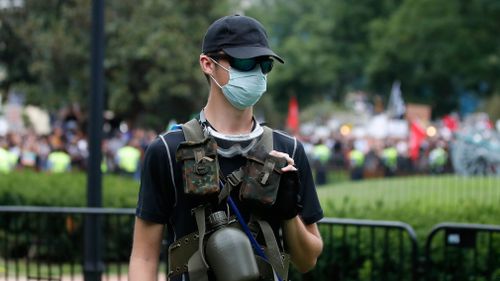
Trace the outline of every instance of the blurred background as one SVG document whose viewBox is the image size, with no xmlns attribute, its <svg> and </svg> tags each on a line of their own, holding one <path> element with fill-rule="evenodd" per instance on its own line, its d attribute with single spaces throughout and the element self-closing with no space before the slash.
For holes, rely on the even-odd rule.
<svg viewBox="0 0 500 281">
<path fill-rule="evenodd" d="M 209 25 L 220 16 L 237 13 L 255 17 L 266 27 L 271 46 L 286 62 L 282 65 L 277 63 L 268 77 L 268 90 L 254 110 L 258 120 L 297 137 L 303 143 L 310 161 L 326 218 L 340 218 L 402 221 L 416 231 L 420 250 L 433 226 L 442 222 L 500 225 L 500 36 L 500 2 L 495 0 L 444 1 L 416 0 L 299 0 L 139 1 L 105 1 L 104 120 L 102 149 L 103 207 L 134 208 L 136 202 L 143 154 L 148 145 L 160 133 L 195 116 L 206 103 L 209 87 L 198 65 L 203 35 Z M 0 205 L 85 207 L 85 172 L 88 168 L 89 150 L 91 0 L 0 0 Z M 381 280 L 379 274 L 392 271 L 386 264 L 351 256 L 352 250 L 340 247 L 326 252 L 334 262 L 321 262 L 315 277 L 335 276 L 334 280 Z M 448 280 L 462 280 L 460 276 L 496 281 L 500 274 L 500 230 L 488 238 L 477 238 L 474 250 L 485 251 L 487 258 L 474 261 L 468 273 L 458 274 L 458 269 L 467 269 L 455 261 L 441 264 L 447 273 L 455 271 Z M 17 264 L 8 262 L 9 258 L 52 256 L 21 241 L 19 247 L 1 247 L 0 275 L 10 276 Z M 0 240 L 14 239 L 16 231 L 26 232 L 21 219 L 13 225 L 12 213 L 0 213 Z M 78 219 L 63 216 L 60 227 L 66 234 L 77 233 Z M 121 263 L 127 258 L 128 250 L 111 244 L 112 261 Z M 131 233 L 131 225 L 121 235 L 125 244 Z M 333 257 L 329 255 L 341 251 L 344 256 Z M 341 273 L 351 267 L 357 273 Z M 354 265 L 340 262 L 353 259 Z M 340 237 L 351 237 L 348 230 Z M 324 232 L 325 237 L 340 236 Z M 425 275 L 402 274 L 397 277 Z"/>
</svg>

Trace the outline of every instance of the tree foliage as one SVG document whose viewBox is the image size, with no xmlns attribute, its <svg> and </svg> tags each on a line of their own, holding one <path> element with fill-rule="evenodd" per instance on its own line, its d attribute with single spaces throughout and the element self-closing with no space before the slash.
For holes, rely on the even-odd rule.
<svg viewBox="0 0 500 281">
<path fill-rule="evenodd" d="M 108 81 L 109 106 L 122 115 L 146 124 L 152 124 L 158 127 L 164 122 L 171 118 L 179 118 L 185 121 L 189 116 L 201 107 L 206 99 L 208 91 L 204 77 L 199 70 L 198 57 L 201 52 L 201 44 L 204 33 L 211 22 L 223 12 L 218 10 L 218 6 L 209 1 L 194 1 L 143 1 L 139 4 L 135 1 L 128 1 L 129 8 L 126 13 L 122 12 L 117 8 L 123 9 L 124 1 L 115 4 L 117 9 L 110 8 L 108 16 L 108 36 L 106 67 Z"/>
<path fill-rule="evenodd" d="M 274 73 L 271 87 L 276 101 L 287 100 L 292 95 L 298 96 L 299 101 L 307 103 L 323 99 L 325 97 L 340 101 L 348 90 L 355 90 L 364 89 L 366 85 L 363 71 L 370 56 L 369 41 L 369 25 L 375 19 L 387 16 L 396 6 L 397 0 L 362 0 L 358 1 L 336 0 L 320 0 L 311 2 L 306 0 L 275 0 L 273 1 L 261 1 L 248 12 L 252 15 L 263 19 L 264 25 L 268 26 L 274 47 L 284 57 L 286 64 Z"/>
<path fill-rule="evenodd" d="M 366 71 L 374 89 L 382 89 L 395 79 L 401 80 L 405 91 L 412 94 L 407 96 L 412 100 L 434 105 L 438 113 L 445 113 L 457 108 L 458 94 L 465 91 L 473 92 L 479 95 L 489 94 L 500 89 L 496 76 L 500 71 L 500 38 L 495 35 L 497 27 L 500 26 L 500 3 L 496 1 L 479 0 L 467 1 L 450 1 L 438 2 L 426 0 L 419 1 L 407 0 L 386 20 L 379 20 L 373 24 L 372 41 L 372 54 Z"/>
<path fill-rule="evenodd" d="M 285 116 L 289 97 L 295 95 L 303 105 L 324 100 L 341 101 L 348 91 L 362 90 L 387 96 L 394 80 L 401 80 L 405 100 L 432 104 L 438 114 L 457 109 L 460 94 L 467 92 L 481 97 L 500 92 L 497 76 L 500 71 L 500 37 L 496 34 L 500 21 L 500 2 L 493 0 L 463 0 L 447 1 L 413 0 L 316 0 L 255 0 L 246 2 L 245 13 L 261 21 L 269 33 L 271 47 L 286 60 L 284 65 L 277 64 L 269 76 L 269 88 L 259 108 L 264 108 L 267 117 L 271 114 Z M 211 22 L 237 6 L 233 0 L 220 1 L 124 0 L 106 2 L 106 48 L 105 52 L 106 108 L 135 124 L 163 128 L 170 118 L 184 121 L 205 103 L 208 88 L 198 65 L 198 57 L 204 32 Z M 0 85 L 4 93 L 13 88 L 26 92 L 29 102 L 53 108 L 69 102 L 78 102 L 86 106 L 89 92 L 90 30 L 90 0 L 27 0 L 22 8 L 0 9 L 0 70 L 5 70 L 7 75 Z"/>
<path fill-rule="evenodd" d="M 212 21 L 226 13 L 227 6 L 223 0 L 216 3 L 204 1 L 162 1 L 158 0 L 138 1 L 122 0 L 106 2 L 105 26 L 106 46 L 105 54 L 106 106 L 120 117 L 138 125 L 146 125 L 157 128 L 164 128 L 169 119 L 176 118 L 185 120 L 201 106 L 206 98 L 208 89 L 198 66 L 198 56 L 201 52 L 201 43 L 205 30 Z M 60 1 L 56 0 L 40 1 L 26 1 L 23 8 L 0 10 L 2 29 L 0 37 L 6 48 L 0 49 L 1 63 L 7 66 L 8 79 L 1 85 L 5 91 L 13 88 L 25 92 L 30 103 L 40 104 L 49 108 L 56 108 L 69 102 L 76 102 L 86 105 L 89 92 L 91 21 L 90 0 L 74 0 Z"/>
<path fill-rule="evenodd" d="M 9 9 L 2 11 L 2 29 L 9 30 L 10 36 L 4 37 L 7 46 L 1 54 L 8 59 L 2 63 L 7 64 L 8 78 L 3 87 L 14 86 L 26 92 L 30 102 L 51 107 L 58 106 L 62 100 L 80 101 L 88 91 L 88 78 L 89 74 L 87 70 L 89 57 L 88 50 L 89 35 L 88 30 L 90 23 L 88 12 L 89 6 L 88 1 L 64 1 L 50 1 L 26 1 L 24 8 Z M 21 47 L 20 51 L 17 47 Z"/>
<path fill-rule="evenodd" d="M 305 0 L 275 0 L 271 1 L 261 1 L 250 10 L 251 14 L 264 19 L 270 27 L 273 43 L 288 63 L 274 74 L 271 90 L 275 92 L 276 101 L 285 100 L 291 95 L 297 95 L 301 101 L 306 103 L 325 97 L 340 101 L 347 92 L 354 90 L 363 90 L 387 96 L 394 80 L 401 80 L 406 100 L 431 104 L 439 115 L 458 108 L 458 95 L 465 91 L 478 95 L 486 95 L 499 91 L 498 81 L 495 77 L 500 73 L 500 37 L 496 36 L 496 28 L 500 25 L 499 2 L 490 0 L 454 1 L 437 2 L 428 0 L 396 0 L 374 1 L 319 0 L 313 2 Z"/>
</svg>

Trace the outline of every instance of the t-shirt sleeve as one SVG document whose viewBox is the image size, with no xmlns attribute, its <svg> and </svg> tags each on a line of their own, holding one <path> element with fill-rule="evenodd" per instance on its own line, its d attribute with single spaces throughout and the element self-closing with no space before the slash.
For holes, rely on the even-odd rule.
<svg viewBox="0 0 500 281">
<path fill-rule="evenodd" d="M 300 215 L 305 224 L 312 224 L 317 222 L 323 218 L 323 211 L 320 205 L 310 165 L 303 146 L 300 142 L 297 142 L 297 149 L 294 158 L 295 163 L 297 168 L 299 172 L 299 176 L 301 184 L 300 195 L 300 203 L 302 204 L 303 208 Z"/>
<path fill-rule="evenodd" d="M 172 194 L 170 194 L 173 189 L 173 185 L 170 171 L 171 161 L 169 161 L 169 152 L 167 148 L 163 143 L 160 138 L 158 138 L 150 144 L 146 150 L 141 175 L 141 180 L 137 206 L 136 211 L 136 216 L 144 220 L 156 223 L 163 224 L 167 223 L 168 218 L 172 208 Z"/>
</svg>

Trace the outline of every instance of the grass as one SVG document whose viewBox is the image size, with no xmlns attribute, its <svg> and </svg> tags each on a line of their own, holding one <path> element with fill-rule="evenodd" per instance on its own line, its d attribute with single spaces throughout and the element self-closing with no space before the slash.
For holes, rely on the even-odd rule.
<svg viewBox="0 0 500 281">
<path fill-rule="evenodd" d="M 489 224 L 500 224 L 500 178 L 486 177 L 466 177 L 451 175 L 443 176 L 420 176 L 364 180 L 355 182 L 342 182 L 318 188 L 318 195 L 327 217 L 337 217 L 367 219 L 404 221 L 414 227 L 418 234 L 425 235 L 433 225 L 442 222 L 476 223 Z"/>
</svg>

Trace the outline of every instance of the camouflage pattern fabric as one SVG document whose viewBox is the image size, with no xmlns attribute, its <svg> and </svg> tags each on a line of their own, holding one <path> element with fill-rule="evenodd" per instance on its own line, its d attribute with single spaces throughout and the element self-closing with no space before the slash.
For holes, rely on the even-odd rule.
<svg viewBox="0 0 500 281">
<path fill-rule="evenodd" d="M 267 206 L 271 206 L 275 203 L 281 176 L 281 168 L 286 167 L 286 159 L 280 158 L 267 154 L 264 160 L 251 156 L 248 156 L 247 164 L 244 169 L 245 175 L 240 190 L 240 200 L 247 200 Z"/>
<path fill-rule="evenodd" d="M 217 145 L 214 139 L 210 137 L 205 139 L 201 142 L 189 141 L 182 142 L 179 146 L 176 152 L 176 159 L 178 162 L 183 161 L 183 169 L 184 191 L 186 194 L 199 195 L 204 195 L 218 193 L 219 189 L 218 181 L 219 179 L 219 173 L 217 155 Z"/>
</svg>

